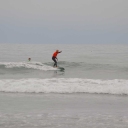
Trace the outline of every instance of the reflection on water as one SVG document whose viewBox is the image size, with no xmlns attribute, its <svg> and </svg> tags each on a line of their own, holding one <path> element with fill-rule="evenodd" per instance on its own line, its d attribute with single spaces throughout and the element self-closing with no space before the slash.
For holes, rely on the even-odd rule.
<svg viewBox="0 0 128 128">
<path fill-rule="evenodd" d="M 65 72 L 65 70 L 55 70 L 53 73 L 53 77 L 55 77 L 64 76 Z"/>
</svg>

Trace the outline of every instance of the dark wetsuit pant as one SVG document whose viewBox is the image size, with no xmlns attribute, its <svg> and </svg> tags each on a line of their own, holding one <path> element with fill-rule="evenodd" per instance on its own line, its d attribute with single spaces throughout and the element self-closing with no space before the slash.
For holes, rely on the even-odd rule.
<svg viewBox="0 0 128 128">
<path fill-rule="evenodd" d="M 52 57 L 52 60 L 55 62 L 54 65 L 55 66 L 57 67 L 57 62 L 55 57 Z"/>
</svg>

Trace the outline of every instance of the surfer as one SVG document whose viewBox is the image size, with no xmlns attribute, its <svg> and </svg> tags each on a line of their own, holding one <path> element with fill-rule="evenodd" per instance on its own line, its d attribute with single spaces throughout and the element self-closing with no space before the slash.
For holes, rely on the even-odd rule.
<svg viewBox="0 0 128 128">
<path fill-rule="evenodd" d="M 58 59 L 57 57 L 58 53 L 61 53 L 63 51 L 56 50 L 53 54 L 52 59 L 54 62 L 54 67 L 57 67 L 57 63 Z M 56 62 L 56 60 L 57 60 L 57 61 Z"/>
<path fill-rule="evenodd" d="M 31 58 L 28 58 L 28 61 L 31 61 Z"/>
</svg>

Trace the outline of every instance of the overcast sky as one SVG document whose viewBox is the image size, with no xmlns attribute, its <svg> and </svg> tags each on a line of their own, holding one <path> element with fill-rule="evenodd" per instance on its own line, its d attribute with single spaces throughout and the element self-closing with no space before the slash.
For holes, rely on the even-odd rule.
<svg viewBox="0 0 128 128">
<path fill-rule="evenodd" d="M 128 0 L 0 0 L 0 43 L 127 43 L 128 45 Z"/>
</svg>

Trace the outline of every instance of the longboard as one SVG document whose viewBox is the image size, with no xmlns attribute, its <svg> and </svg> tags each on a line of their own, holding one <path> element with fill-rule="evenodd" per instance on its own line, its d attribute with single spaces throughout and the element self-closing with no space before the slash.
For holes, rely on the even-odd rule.
<svg viewBox="0 0 128 128">
<path fill-rule="evenodd" d="M 60 71 L 64 71 L 65 69 L 62 67 L 53 67 L 59 69 Z"/>
<path fill-rule="evenodd" d="M 66 70 L 62 67 L 56 67 L 62 71 Z"/>
</svg>

